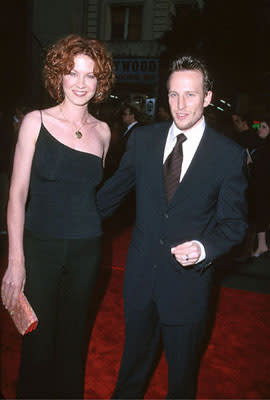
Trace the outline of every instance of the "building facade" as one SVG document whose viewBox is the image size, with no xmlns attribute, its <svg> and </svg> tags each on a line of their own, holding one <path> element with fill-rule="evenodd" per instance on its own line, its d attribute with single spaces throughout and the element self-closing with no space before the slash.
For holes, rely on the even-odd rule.
<svg viewBox="0 0 270 400">
<path fill-rule="evenodd" d="M 164 49 L 159 40 L 165 32 L 172 27 L 172 17 L 180 15 L 177 19 L 181 21 L 181 12 L 197 7 L 202 8 L 204 0 L 57 0 L 47 0 L 43 3 L 39 0 L 31 0 L 32 8 L 31 63 L 28 90 L 30 85 L 32 94 L 29 102 L 47 102 L 41 82 L 40 73 L 42 67 L 44 54 L 48 46 L 59 38 L 72 33 L 78 33 L 104 41 L 112 54 L 114 62 L 116 75 L 116 83 L 113 94 L 117 99 L 131 101 L 145 108 L 148 114 L 153 115 L 155 100 L 158 96 L 159 91 L 160 63 L 160 56 Z"/>
<path fill-rule="evenodd" d="M 116 76 L 116 83 L 114 93 L 117 98 L 128 100 L 134 103 L 138 103 L 148 114 L 153 115 L 155 111 L 155 103 L 158 96 L 159 88 L 160 56 L 164 48 L 159 41 L 163 34 L 171 28 L 172 18 L 179 10 L 188 9 L 194 7 L 203 7 L 203 1 L 192 0 L 87 0 L 87 18 L 86 35 L 99 39 L 106 43 L 113 56 Z"/>
</svg>

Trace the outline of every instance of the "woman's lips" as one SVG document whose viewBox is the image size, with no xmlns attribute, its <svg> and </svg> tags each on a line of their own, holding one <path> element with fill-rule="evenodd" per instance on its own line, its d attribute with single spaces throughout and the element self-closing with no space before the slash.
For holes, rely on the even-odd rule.
<svg viewBox="0 0 270 400">
<path fill-rule="evenodd" d="M 86 91 L 73 91 L 73 92 L 76 96 L 81 97 L 85 96 L 87 93 Z"/>
</svg>

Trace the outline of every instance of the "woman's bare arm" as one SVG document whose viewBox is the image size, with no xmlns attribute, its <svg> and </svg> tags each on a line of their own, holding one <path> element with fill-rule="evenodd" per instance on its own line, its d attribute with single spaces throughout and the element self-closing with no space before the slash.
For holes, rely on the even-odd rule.
<svg viewBox="0 0 270 400">
<path fill-rule="evenodd" d="M 103 168 L 105 165 L 105 161 L 107 153 L 109 148 L 111 137 L 111 132 L 109 126 L 105 123 L 103 122 L 101 126 L 102 136 L 104 145 L 103 150 L 104 148 L 103 155 Z"/>
<path fill-rule="evenodd" d="M 29 186 L 32 161 L 35 149 L 35 145 L 38 135 L 40 127 L 40 114 L 37 110 L 26 115 L 22 123 L 19 133 L 15 152 L 12 175 L 9 194 L 9 198 L 7 210 L 7 219 L 9 243 L 8 260 L 8 266 L 3 278 L 1 292 L 4 306 L 11 311 L 15 305 L 19 294 L 24 289 L 25 279 L 24 254 L 23 249 L 23 236 L 25 213 L 25 207 Z"/>
</svg>

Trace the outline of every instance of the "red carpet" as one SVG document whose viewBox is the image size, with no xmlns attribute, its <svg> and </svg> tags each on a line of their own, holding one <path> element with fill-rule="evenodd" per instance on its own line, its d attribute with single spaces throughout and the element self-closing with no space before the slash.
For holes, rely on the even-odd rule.
<svg viewBox="0 0 270 400">
<path fill-rule="evenodd" d="M 216 319 L 210 340 L 202 361 L 198 387 L 198 398 L 203 399 L 270 399 L 270 296 L 241 290 L 222 288 L 220 292 L 217 307 Z M 103 267 L 98 284 L 96 296 L 93 302 L 93 309 L 97 308 L 97 304 L 101 301 L 96 318 L 89 347 L 86 374 L 85 398 L 92 399 L 108 399 L 112 393 L 117 376 L 123 345 L 124 335 L 122 290 L 123 278 L 123 270 L 126 254 L 127 242 L 130 237 L 130 230 L 114 236 L 113 246 L 108 246 L 109 238 L 105 239 L 103 266 L 113 265 L 113 269 Z M 1 329 L 1 391 L 7 399 L 14 398 L 20 351 L 20 338 L 5 311 L 0 309 Z M 151 381 L 146 395 L 146 399 L 161 399 L 165 397 L 167 386 L 167 369 L 165 360 L 163 355 Z"/>
</svg>

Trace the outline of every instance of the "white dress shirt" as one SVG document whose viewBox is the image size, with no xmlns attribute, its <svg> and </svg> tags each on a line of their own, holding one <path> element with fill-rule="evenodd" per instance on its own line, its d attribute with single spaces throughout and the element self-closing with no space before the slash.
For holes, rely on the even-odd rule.
<svg viewBox="0 0 270 400">
<path fill-rule="evenodd" d="M 183 142 L 182 146 L 183 150 L 183 159 L 180 179 L 179 182 L 181 182 L 189 167 L 193 158 L 198 147 L 204 132 L 205 128 L 205 121 L 204 116 L 201 122 L 197 125 L 189 130 L 183 132 L 187 139 Z M 176 138 L 181 132 L 174 122 L 169 129 L 164 151 L 163 164 L 171 152 L 176 143 Z M 206 255 L 204 247 L 199 241 L 193 240 L 193 242 L 198 243 L 201 249 L 201 255 L 197 263 L 198 263 L 205 259 Z"/>
<path fill-rule="evenodd" d="M 196 126 L 187 131 L 183 132 L 187 138 L 182 145 L 183 151 L 183 160 L 180 181 L 181 182 L 187 170 L 190 165 L 193 158 L 198 147 L 204 132 L 205 128 L 205 122 L 204 117 L 201 122 Z M 169 130 L 164 151 L 164 155 L 163 164 L 173 149 L 176 143 L 176 138 L 181 132 L 174 123 L 174 121 Z"/>
</svg>

